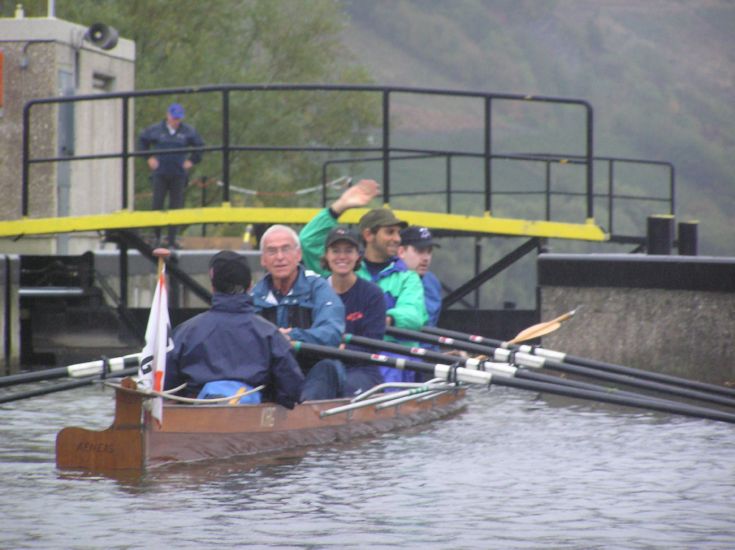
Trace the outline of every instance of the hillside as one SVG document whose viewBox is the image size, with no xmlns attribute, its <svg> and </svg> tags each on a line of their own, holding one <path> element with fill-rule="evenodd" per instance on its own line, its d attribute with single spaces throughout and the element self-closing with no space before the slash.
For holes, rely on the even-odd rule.
<svg viewBox="0 0 735 550">
<path fill-rule="evenodd" d="M 369 2 L 342 0 L 351 20 L 343 36 L 345 45 L 380 84 L 450 88 L 579 98 L 589 101 L 595 109 L 595 154 L 672 161 L 677 175 L 677 220 L 700 220 L 700 254 L 735 255 L 735 237 L 729 217 L 735 208 L 735 59 L 735 3 L 724 0 L 701 0 L 697 2 L 614 0 L 591 2 L 584 0 L 511 1 L 497 0 L 377 0 Z M 407 112 L 405 130 L 437 134 L 478 126 L 476 113 L 444 105 L 425 103 L 419 112 Z"/>
</svg>

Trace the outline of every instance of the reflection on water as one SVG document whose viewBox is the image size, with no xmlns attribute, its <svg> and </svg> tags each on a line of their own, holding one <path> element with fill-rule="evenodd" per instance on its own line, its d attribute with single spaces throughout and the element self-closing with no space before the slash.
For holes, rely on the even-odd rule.
<svg viewBox="0 0 735 550">
<path fill-rule="evenodd" d="M 69 424 L 104 429 L 112 419 L 112 391 L 86 388 L 0 406 L 0 523 L 0 548 L 158 548 L 169 545 L 186 548 L 251 545 L 268 548 L 669 548 L 735 548 L 735 427 L 727 424 L 555 399 L 551 403 L 528 393 L 502 389 L 472 391 L 466 413 L 408 432 L 387 434 L 375 439 L 307 450 L 287 455 L 169 466 L 138 476 L 109 477 L 57 471 L 54 466 L 55 432 Z"/>
</svg>

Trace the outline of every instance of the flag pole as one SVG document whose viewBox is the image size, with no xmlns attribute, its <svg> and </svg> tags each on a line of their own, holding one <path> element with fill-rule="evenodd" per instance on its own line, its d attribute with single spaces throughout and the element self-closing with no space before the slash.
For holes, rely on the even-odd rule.
<svg viewBox="0 0 735 550">
<path fill-rule="evenodd" d="M 162 248 L 157 248 L 153 250 L 152 254 L 158 258 L 157 271 L 157 281 L 160 276 L 163 270 L 165 261 L 170 257 L 171 252 L 169 249 L 160 247 Z"/>
</svg>

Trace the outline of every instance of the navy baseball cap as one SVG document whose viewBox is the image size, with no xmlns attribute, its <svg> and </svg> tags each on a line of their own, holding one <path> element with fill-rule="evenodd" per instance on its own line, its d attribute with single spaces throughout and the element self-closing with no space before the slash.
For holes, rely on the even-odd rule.
<svg viewBox="0 0 735 550">
<path fill-rule="evenodd" d="M 183 119 L 185 116 L 185 111 L 182 105 L 178 103 L 172 103 L 168 108 L 168 114 L 177 119 Z"/>
<path fill-rule="evenodd" d="M 434 243 L 432 234 L 427 227 L 417 226 L 409 226 L 400 232 L 402 246 L 406 246 L 410 245 L 417 248 L 440 247 L 438 244 Z"/>
<path fill-rule="evenodd" d="M 338 226 L 331 230 L 326 238 L 325 247 L 326 248 L 339 241 L 345 241 L 357 246 L 360 250 L 360 242 L 356 234 L 348 228 L 342 226 Z"/>
</svg>

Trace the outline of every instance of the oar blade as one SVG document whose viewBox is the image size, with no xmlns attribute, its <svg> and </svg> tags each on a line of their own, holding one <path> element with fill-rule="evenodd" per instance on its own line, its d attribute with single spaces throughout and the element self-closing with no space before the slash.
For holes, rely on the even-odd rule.
<svg viewBox="0 0 735 550">
<path fill-rule="evenodd" d="M 557 330 L 561 327 L 562 323 L 573 317 L 576 312 L 576 309 L 563 314 L 556 318 L 549 321 L 536 324 L 521 331 L 512 339 L 505 343 L 508 345 L 512 345 L 540 337 L 551 333 Z"/>
</svg>

